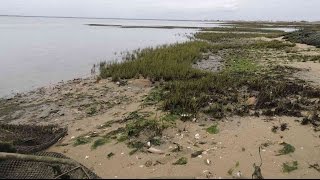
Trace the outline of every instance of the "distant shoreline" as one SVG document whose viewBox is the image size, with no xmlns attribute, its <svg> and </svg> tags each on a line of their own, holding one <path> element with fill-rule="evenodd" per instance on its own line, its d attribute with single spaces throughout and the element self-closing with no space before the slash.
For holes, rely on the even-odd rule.
<svg viewBox="0 0 320 180">
<path fill-rule="evenodd" d="M 84 25 L 93 26 L 98 26 L 111 27 L 128 28 L 146 28 L 163 29 L 197 29 L 206 28 L 204 27 L 188 26 L 148 26 L 132 25 L 125 25 L 109 24 L 86 24 Z"/>
<path fill-rule="evenodd" d="M 173 19 L 160 19 L 154 18 L 156 19 L 150 18 L 112 18 L 94 17 L 82 17 L 64 16 L 37 16 L 19 15 L 0 15 L 0 17 L 24 17 L 28 18 L 31 17 L 48 18 L 60 18 L 77 19 L 102 19 L 119 20 L 142 20 L 159 21 L 180 21 L 197 22 L 220 22 L 222 21 L 216 20 L 191 20 Z"/>
</svg>

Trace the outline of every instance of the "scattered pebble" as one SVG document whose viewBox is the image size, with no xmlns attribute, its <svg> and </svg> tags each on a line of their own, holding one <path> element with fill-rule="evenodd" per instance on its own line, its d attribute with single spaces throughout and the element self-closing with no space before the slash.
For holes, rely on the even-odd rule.
<svg viewBox="0 0 320 180">
<path fill-rule="evenodd" d="M 241 178 L 242 176 L 241 170 L 240 172 L 239 170 L 236 174 L 237 179 L 238 178 Z"/>
<path fill-rule="evenodd" d="M 152 148 L 152 147 L 148 149 L 148 152 L 156 154 L 164 154 L 164 152 L 158 149 L 154 148 Z"/>
<path fill-rule="evenodd" d="M 195 137 L 195 139 L 200 139 L 200 134 L 196 134 Z"/>
<path fill-rule="evenodd" d="M 88 159 L 89 157 L 90 156 L 85 156 L 85 159 Z"/>
<path fill-rule="evenodd" d="M 74 137 L 76 136 L 73 136 L 72 135 L 71 140 L 76 138 Z"/>
</svg>

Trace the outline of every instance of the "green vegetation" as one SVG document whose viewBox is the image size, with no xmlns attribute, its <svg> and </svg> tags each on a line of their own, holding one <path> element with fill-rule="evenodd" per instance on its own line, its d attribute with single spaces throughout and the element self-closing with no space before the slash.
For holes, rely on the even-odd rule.
<svg viewBox="0 0 320 180">
<path fill-rule="evenodd" d="M 234 170 L 240 166 L 240 165 L 239 161 L 237 161 L 235 166 L 229 169 L 227 173 L 228 173 L 228 175 L 232 176 Z"/>
<path fill-rule="evenodd" d="M 163 100 L 164 94 L 163 89 L 162 91 L 161 87 L 157 87 L 153 89 L 145 99 L 144 101 L 144 105 L 154 105 L 158 103 L 162 100 Z"/>
<path fill-rule="evenodd" d="M 263 29 L 256 28 L 252 28 L 238 27 L 234 26 L 232 27 L 217 27 L 203 28 L 202 31 L 214 31 L 231 32 L 247 32 L 264 33 L 283 33 L 283 31 L 279 30 Z"/>
<path fill-rule="evenodd" d="M 249 91 L 261 91 L 258 98 L 257 108 L 267 108 L 268 110 L 263 111 L 263 115 L 270 115 L 297 114 L 296 109 L 289 108 L 289 112 L 281 110 L 288 104 L 281 104 L 280 98 L 291 95 L 298 94 L 310 87 L 303 87 L 303 84 L 292 84 L 292 80 L 283 75 L 285 67 L 264 67 L 264 70 L 252 59 L 248 55 L 250 51 L 258 49 L 283 49 L 294 46 L 294 44 L 277 41 L 261 41 L 257 40 L 239 41 L 234 40 L 239 39 L 266 36 L 261 34 L 253 34 L 211 33 L 204 32 L 195 34 L 195 37 L 213 42 L 194 41 L 155 48 L 148 48 L 143 50 L 139 50 L 130 55 L 126 55 L 126 60 L 122 63 L 117 63 L 105 65 L 101 70 L 101 75 L 103 78 L 110 77 L 114 80 L 132 78 L 140 76 L 154 80 L 165 80 L 160 90 L 156 90 L 147 98 L 149 102 L 163 100 L 162 106 L 164 110 L 168 110 L 174 114 L 189 114 L 196 115 L 200 110 L 217 118 L 221 118 L 230 114 L 244 115 L 248 114 L 248 107 L 242 102 L 240 97 L 246 94 L 239 94 L 238 90 L 245 87 Z M 218 52 L 221 50 L 227 50 L 231 53 L 225 57 L 226 68 L 222 71 L 217 73 L 204 72 L 200 70 L 192 68 L 192 64 L 198 61 L 202 58 L 202 53 L 209 52 Z M 275 112 L 271 111 L 271 108 L 277 108 Z M 269 33 L 270 35 L 275 36 L 275 33 Z M 214 43 L 219 41 L 219 45 Z M 288 69 L 289 72 L 293 70 Z"/>
<path fill-rule="evenodd" d="M 284 147 L 280 150 L 279 151 L 278 157 L 280 155 L 284 155 L 289 154 L 295 152 L 295 147 L 291 145 L 286 143 L 284 143 L 280 144 Z"/>
<path fill-rule="evenodd" d="M 283 163 L 283 165 L 282 169 L 284 173 L 289 173 L 293 171 L 298 169 L 298 162 L 296 161 L 291 162 Z"/>
<path fill-rule="evenodd" d="M 188 159 L 185 157 L 181 157 L 180 159 L 173 163 L 173 165 L 186 165 L 188 163 Z"/>
<path fill-rule="evenodd" d="M 213 125 L 208 128 L 207 127 L 207 132 L 211 134 L 218 134 L 219 132 L 218 125 L 216 124 L 214 125 Z"/>
<path fill-rule="evenodd" d="M 175 121 L 180 117 L 172 114 L 163 115 L 165 116 L 158 118 L 146 118 L 140 113 L 136 111 L 130 113 L 123 122 L 126 122 L 126 126 L 124 128 L 120 128 L 114 131 L 112 131 L 103 136 L 103 139 L 97 141 L 97 145 L 99 146 L 109 142 L 109 139 L 117 139 L 118 142 L 125 142 L 129 148 L 134 149 L 128 154 L 132 155 L 140 150 L 144 148 L 146 142 L 150 142 L 154 146 L 160 145 L 162 142 L 160 138 L 163 130 L 171 126 L 175 126 Z"/>
<path fill-rule="evenodd" d="M 319 48 L 320 48 L 320 31 L 304 29 L 302 30 L 296 31 L 289 33 L 288 33 L 283 37 L 286 39 L 292 42 L 298 43 L 302 43 L 315 46 Z"/>
<path fill-rule="evenodd" d="M 139 50 L 135 52 L 130 56 L 128 56 L 127 60 L 122 63 L 117 63 L 109 64 L 102 68 L 101 75 L 102 78 L 112 77 L 113 80 L 126 79 L 137 77 L 141 75 L 146 78 L 149 78 L 157 81 L 162 79 L 168 81 L 176 79 L 187 79 L 191 78 L 200 77 L 205 74 L 199 70 L 192 69 L 191 64 L 196 62 L 197 60 L 201 58 L 201 53 L 207 51 L 210 46 L 207 42 L 194 41 L 180 44 L 176 44 L 167 46 L 163 46 L 155 48 L 148 48 L 143 50 Z"/>
<path fill-rule="evenodd" d="M 263 33 L 223 33 L 205 32 L 200 32 L 195 34 L 195 38 L 211 41 L 209 42 L 219 42 L 228 41 L 236 39 L 251 38 L 262 37 L 266 37 L 273 38 L 281 36 L 281 34 L 275 33 L 261 34 Z M 268 42 L 263 42 L 266 43 L 270 43 Z M 277 42 L 279 42 L 278 40 Z"/>
<path fill-rule="evenodd" d="M 142 76 L 158 84 L 146 98 L 143 103 L 151 105 L 159 104 L 161 108 L 170 113 L 164 117 L 153 119 L 141 116 L 138 112 L 132 112 L 125 120 L 126 126 L 105 136 L 122 142 L 126 142 L 129 147 L 133 148 L 132 154 L 143 148 L 145 143 L 149 141 L 156 145 L 161 143 L 158 137 L 161 136 L 163 130 L 174 125 L 176 119 L 189 120 L 197 116 L 200 111 L 217 119 L 233 115 L 248 116 L 250 108 L 255 110 L 255 115 L 262 115 L 271 116 L 278 115 L 301 116 L 301 110 L 308 110 L 315 106 L 315 102 L 309 100 L 320 96 L 320 90 L 307 85 L 304 81 L 292 80 L 292 74 L 298 70 L 286 66 L 267 65 L 261 66 L 257 60 L 263 58 L 263 52 L 270 50 L 284 52 L 295 44 L 275 40 L 267 41 L 251 38 L 262 37 L 278 37 L 279 33 L 269 33 L 265 34 L 253 33 L 222 33 L 200 32 L 195 35 L 196 40 L 183 43 L 144 49 L 125 54 L 122 63 L 101 64 L 101 78 L 111 77 L 114 82 Z M 193 64 L 204 59 L 204 53 L 220 54 L 224 60 L 225 66 L 223 70 L 219 72 L 204 71 L 193 68 Z M 257 100 L 254 106 L 247 105 L 247 99 L 254 96 Z M 210 133 L 218 133 L 217 125 L 206 129 Z M 302 107 L 299 103 L 299 95 L 306 103 Z"/>
<path fill-rule="evenodd" d="M 93 114 L 97 113 L 97 107 L 96 106 L 92 106 L 88 108 L 86 112 L 88 115 L 95 115 Z"/>
<path fill-rule="evenodd" d="M 85 135 L 81 136 L 80 136 L 76 138 L 73 144 L 73 146 L 77 146 L 87 144 L 92 142 L 92 138 L 87 136 L 83 136 Z"/>
<path fill-rule="evenodd" d="M 93 149 L 97 149 L 97 147 L 105 145 L 105 144 L 110 142 L 110 139 L 106 138 L 101 138 L 95 141 L 94 142 L 92 146 L 90 147 Z"/>
</svg>

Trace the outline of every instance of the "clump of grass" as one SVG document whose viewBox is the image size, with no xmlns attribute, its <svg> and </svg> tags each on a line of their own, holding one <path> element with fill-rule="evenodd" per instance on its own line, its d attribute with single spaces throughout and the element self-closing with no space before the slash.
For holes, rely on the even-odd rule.
<svg viewBox="0 0 320 180">
<path fill-rule="evenodd" d="M 231 32 L 248 32 L 265 33 L 284 33 L 284 31 L 278 30 L 264 29 L 252 28 L 238 27 L 235 26 L 231 27 L 217 27 L 203 28 L 202 31 L 214 31 Z"/>
<path fill-rule="evenodd" d="M 164 94 L 163 90 L 159 87 L 154 89 L 153 89 L 145 99 L 144 101 L 144 105 L 153 105 L 159 103 L 162 99 L 163 101 Z"/>
<path fill-rule="evenodd" d="M 92 138 L 90 137 L 80 136 L 76 138 L 73 144 L 74 147 L 81 145 L 87 144 L 92 142 Z"/>
<path fill-rule="evenodd" d="M 277 156 L 290 154 L 291 153 L 295 152 L 295 147 L 290 144 L 286 143 L 284 143 L 280 144 L 284 147 L 280 150 L 279 149 L 279 154 Z"/>
<path fill-rule="evenodd" d="M 229 173 L 227 174 L 231 176 L 232 175 L 234 170 L 240 166 L 240 165 L 239 161 L 237 161 L 234 167 L 230 168 L 227 173 Z"/>
<path fill-rule="evenodd" d="M 201 58 L 201 53 L 205 52 L 209 49 L 210 45 L 208 43 L 199 41 L 193 41 L 180 44 L 176 44 L 167 46 L 162 46 L 155 48 L 147 48 L 143 50 L 136 51 L 132 56 L 132 57 L 121 63 L 116 63 L 105 65 L 101 70 L 100 76 L 103 78 L 112 77 L 113 80 L 123 79 L 127 79 L 137 77 L 141 75 L 146 78 L 157 80 L 162 80 L 185 79 L 202 76 L 203 74 L 200 70 L 196 70 L 191 68 L 191 64 L 196 62 L 197 60 Z"/>
<path fill-rule="evenodd" d="M 291 162 L 283 163 L 282 169 L 284 173 L 289 173 L 298 169 L 298 162 L 296 161 Z"/>
<path fill-rule="evenodd" d="M 97 107 L 96 106 L 93 106 L 89 107 L 86 111 L 86 113 L 89 115 L 95 115 L 93 114 L 97 113 Z"/>
<path fill-rule="evenodd" d="M 177 160 L 177 161 L 172 164 L 174 165 L 186 165 L 188 163 L 188 159 L 185 157 L 181 157 L 181 158 Z"/>
<path fill-rule="evenodd" d="M 195 34 L 195 38 L 206 40 L 213 42 L 229 41 L 233 39 L 251 38 L 262 37 L 277 37 L 280 35 L 278 34 L 270 34 L 252 33 L 220 33 L 204 32 L 200 32 Z"/>
<path fill-rule="evenodd" d="M 95 141 L 94 142 L 91 147 L 92 149 L 96 149 L 100 146 L 106 145 L 105 144 L 110 142 L 110 139 L 106 138 L 101 138 Z"/>
<path fill-rule="evenodd" d="M 207 132 L 211 134 L 218 134 L 219 133 L 219 129 L 217 124 L 213 125 L 208 128 L 207 127 Z"/>
<path fill-rule="evenodd" d="M 307 29 L 300 29 L 302 30 L 291 32 L 292 33 L 288 33 L 283 37 L 286 39 L 290 41 L 298 43 L 302 43 L 312 45 L 317 47 L 320 48 L 320 31 Z"/>
</svg>

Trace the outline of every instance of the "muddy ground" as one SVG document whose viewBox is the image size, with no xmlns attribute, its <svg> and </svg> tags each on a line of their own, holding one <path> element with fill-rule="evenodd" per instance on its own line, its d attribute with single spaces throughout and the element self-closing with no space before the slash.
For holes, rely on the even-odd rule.
<svg viewBox="0 0 320 180">
<path fill-rule="evenodd" d="M 163 144 L 153 147 L 161 151 L 161 154 L 140 151 L 130 156 L 132 149 L 128 148 L 126 144 L 113 140 L 102 146 L 92 149 L 92 142 L 106 133 L 126 125 L 122 122 L 133 112 L 156 118 L 165 115 L 156 104 L 146 105 L 144 99 L 156 85 L 145 79 L 130 80 L 124 84 L 115 83 L 108 79 L 98 81 L 94 77 L 86 79 L 76 79 L 54 86 L 41 88 L 31 92 L 17 95 L 10 99 L 1 99 L 0 123 L 25 124 L 57 124 L 68 127 L 68 135 L 62 139 L 58 143 L 47 150 L 51 152 L 59 152 L 83 164 L 103 178 L 144 178 L 167 177 L 202 178 L 251 178 L 254 169 L 253 164 L 260 164 L 259 148 L 262 144 L 261 154 L 262 160 L 262 175 L 266 178 L 320 178 L 320 169 L 315 165 L 320 163 L 320 132 L 316 132 L 311 125 L 302 126 L 300 122 L 303 118 L 283 117 L 231 117 L 216 121 L 206 115 L 202 115 L 190 122 L 177 121 L 177 125 L 164 131 L 161 138 Z M 277 63 L 303 69 L 295 74 L 296 78 L 305 79 L 315 86 L 320 86 L 320 63 L 289 61 L 287 57 L 290 53 L 314 55 L 320 55 L 320 50 L 310 46 L 299 44 L 286 53 L 282 52 L 268 52 L 262 62 Z M 223 60 L 218 56 L 209 53 L 206 58 L 194 66 L 205 70 L 216 71 L 223 67 Z M 283 172 L 283 163 L 298 161 L 297 169 L 289 173 Z M 284 155 L 278 155 L 283 146 L 283 142 L 289 144 L 295 148 L 294 152 Z M 79 136 L 91 140 L 75 147 L 75 142 Z M 214 134 L 209 134 L 206 129 L 216 123 L 218 132 Z M 174 163 L 182 157 L 187 158 L 187 165 L 174 165 Z M 286 123 L 287 127 L 282 130 L 272 131 L 274 126 L 280 126 Z M 117 121 L 111 125 L 105 126 L 109 121 Z"/>
</svg>

